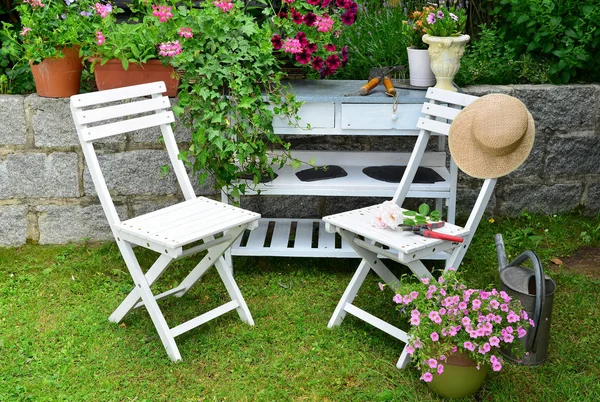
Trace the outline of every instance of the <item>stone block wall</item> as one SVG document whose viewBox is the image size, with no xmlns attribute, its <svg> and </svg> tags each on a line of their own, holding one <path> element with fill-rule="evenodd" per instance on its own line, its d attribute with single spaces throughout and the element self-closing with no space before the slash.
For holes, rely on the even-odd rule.
<svg viewBox="0 0 600 402">
<path fill-rule="evenodd" d="M 112 238 L 83 157 L 71 118 L 68 99 L 41 98 L 36 95 L 0 95 L 0 246 L 18 246 L 28 242 L 43 244 L 57 244 L 87 240 L 108 240 Z M 600 85 L 537 86 L 517 85 L 513 86 L 476 86 L 463 88 L 466 93 L 480 96 L 490 93 L 505 93 L 519 98 L 527 105 L 536 123 L 536 137 L 532 153 L 524 165 L 509 175 L 500 179 L 488 208 L 488 214 L 498 216 L 514 216 L 524 210 L 543 214 L 567 212 L 581 206 L 590 217 L 600 212 Z M 174 203 L 182 198 L 173 174 L 162 176 L 160 167 L 169 163 L 157 130 L 144 130 L 99 141 L 96 146 L 107 183 L 122 220 Z M 300 218 L 318 218 L 327 214 L 382 201 L 374 198 L 341 199 L 337 197 L 255 197 L 244 197 L 242 205 L 270 217 L 285 216 Z M 407 146 L 400 139 L 370 137 L 307 137 L 294 139 L 297 148 L 371 150 L 394 150 Z M 469 211 L 481 182 L 462 174 L 459 178 L 459 211 Z M 207 182 L 203 187 L 196 185 L 196 194 L 218 197 L 218 192 Z M 190 135 L 182 126 L 175 126 L 176 137 L 184 146 Z"/>
</svg>

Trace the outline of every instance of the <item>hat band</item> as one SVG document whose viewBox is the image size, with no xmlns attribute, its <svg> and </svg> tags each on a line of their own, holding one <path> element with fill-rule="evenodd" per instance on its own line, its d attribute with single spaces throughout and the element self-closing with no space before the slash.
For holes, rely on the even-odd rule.
<svg viewBox="0 0 600 402">
<path fill-rule="evenodd" d="M 521 145 L 526 135 L 526 130 L 521 137 L 516 141 L 503 147 L 492 147 L 483 143 L 475 136 L 473 136 L 474 141 L 479 147 L 482 151 L 488 154 L 495 156 L 505 156 L 510 154 L 517 150 Z"/>
</svg>

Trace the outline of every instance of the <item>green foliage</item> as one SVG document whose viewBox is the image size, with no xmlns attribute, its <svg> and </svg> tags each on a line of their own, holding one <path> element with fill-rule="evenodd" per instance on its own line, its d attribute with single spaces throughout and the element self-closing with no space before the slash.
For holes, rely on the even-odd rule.
<svg viewBox="0 0 600 402">
<path fill-rule="evenodd" d="M 600 241 L 600 214 L 593 219 L 588 222 L 584 222 L 583 227 L 584 225 L 584 230 L 580 233 L 580 237 L 585 244 L 589 245 L 595 242 Z"/>
<path fill-rule="evenodd" d="M 273 133 L 272 120 L 275 114 L 295 117 L 299 105 L 280 82 L 281 75 L 278 71 L 278 65 L 272 51 L 271 32 L 268 25 L 259 26 L 252 17 L 242 12 L 234 12 L 244 6 L 241 2 L 235 2 L 232 10 L 224 12 L 210 3 L 204 3 L 197 8 L 189 9 L 188 23 L 194 33 L 194 38 L 184 43 L 185 51 L 172 58 L 172 65 L 184 71 L 180 87 L 179 102 L 175 112 L 183 116 L 192 129 L 192 143 L 189 149 L 181 153 L 180 158 L 198 173 L 201 182 L 211 175 L 215 180 L 216 187 L 229 189 L 234 197 L 245 192 L 246 186 L 259 183 L 263 176 L 274 176 L 273 168 L 289 162 L 289 145 Z M 252 178 L 250 182 L 242 179 L 248 176 Z M 279 148 L 279 152 L 274 152 L 273 148 Z"/>
<path fill-rule="evenodd" d="M 337 79 L 368 79 L 370 68 L 382 66 L 390 66 L 407 65 L 407 53 L 406 49 L 410 44 L 407 34 L 408 28 L 403 22 L 407 17 L 403 9 L 397 6 L 382 7 L 369 4 L 366 9 L 361 8 L 359 16 L 355 24 L 346 29 L 342 38 L 335 39 L 334 43 L 338 46 L 348 45 L 350 54 L 348 63 L 344 69 L 334 77 Z"/>
<path fill-rule="evenodd" d="M 484 25 L 480 27 L 481 31 L 478 39 L 474 40 L 467 49 L 461 61 L 461 67 L 455 81 L 460 85 L 474 85 L 481 84 L 496 85 L 522 83 L 542 84 L 550 82 L 549 72 L 550 63 L 547 59 L 533 57 L 529 54 L 519 54 L 511 44 L 505 40 L 505 33 L 492 24 L 489 28 Z"/>
<path fill-rule="evenodd" d="M 31 71 L 28 62 L 23 55 L 23 49 L 8 38 L 5 30 L 15 30 L 16 28 L 6 26 L 3 31 L 0 31 L 0 41 L 3 45 L 0 48 L 0 80 L 2 83 L 0 86 L 0 94 L 17 94 L 33 92 L 35 88 Z"/>
<path fill-rule="evenodd" d="M 424 203 L 418 207 L 418 212 L 409 210 L 403 212 L 403 216 L 409 216 L 413 218 L 405 218 L 402 224 L 412 226 L 425 224 L 429 222 L 438 222 L 441 216 L 441 212 L 437 210 L 430 211 L 430 207 Z"/>
<path fill-rule="evenodd" d="M 21 54 L 25 60 L 40 63 L 44 58 L 65 57 L 60 50 L 61 47 L 72 47 L 79 46 L 81 55 L 89 56 L 90 47 L 93 42 L 96 26 L 102 18 L 99 14 L 91 11 L 94 0 L 80 0 L 67 3 L 63 0 L 47 0 L 43 3 L 38 0 L 31 0 L 22 3 L 16 7 L 21 20 L 21 30 L 17 34 L 17 28 L 12 24 L 3 22 L 4 39 L 9 41 L 6 52 L 12 55 Z M 90 14 L 82 16 L 81 12 Z"/>
<path fill-rule="evenodd" d="M 600 4 L 595 0 L 499 0 L 493 12 L 501 22 L 498 27 L 504 35 L 505 40 L 520 54 L 526 53 L 532 56 L 548 59 L 550 63 L 548 73 L 553 81 L 560 83 L 566 83 L 582 79 L 594 81 L 600 79 L 600 9 Z"/>
<path fill-rule="evenodd" d="M 430 7 L 426 12 L 423 8 L 424 11 L 420 17 L 423 27 L 426 33 L 433 36 L 445 37 L 458 36 L 464 32 L 467 19 L 466 13 L 464 8 L 450 7 L 441 6 L 439 7 Z"/>
</svg>

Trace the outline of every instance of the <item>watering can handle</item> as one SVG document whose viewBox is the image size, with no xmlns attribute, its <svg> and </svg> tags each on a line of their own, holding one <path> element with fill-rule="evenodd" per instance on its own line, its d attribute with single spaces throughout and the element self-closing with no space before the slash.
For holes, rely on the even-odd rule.
<svg viewBox="0 0 600 402">
<path fill-rule="evenodd" d="M 518 266 L 529 258 L 532 262 L 535 274 L 536 284 L 536 294 L 535 307 L 533 319 L 535 326 L 528 337 L 525 347 L 526 347 L 526 351 L 531 351 L 535 353 L 536 344 L 535 341 L 537 337 L 539 327 L 541 323 L 542 310 L 545 298 L 545 278 L 541 262 L 537 254 L 529 250 L 526 250 L 513 261 L 508 266 Z"/>
</svg>

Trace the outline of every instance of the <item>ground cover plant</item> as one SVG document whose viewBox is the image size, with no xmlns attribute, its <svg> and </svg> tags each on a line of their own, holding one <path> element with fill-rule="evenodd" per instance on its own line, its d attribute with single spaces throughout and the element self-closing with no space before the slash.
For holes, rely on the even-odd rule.
<svg viewBox="0 0 600 402">
<path fill-rule="evenodd" d="M 419 379 L 417 370 L 398 371 L 394 366 L 403 344 L 349 315 L 339 329 L 328 330 L 325 325 L 359 261 L 351 259 L 234 258 L 236 277 L 256 321 L 256 327 L 247 326 L 231 313 L 177 338 L 184 361 L 171 364 L 145 311 L 135 311 L 120 325 L 107 322 L 108 316 L 133 285 L 114 243 L 100 245 L 28 246 L 0 250 L 0 401 L 41 401 L 72 400 L 151 401 L 171 400 L 192 401 L 299 401 L 303 400 L 336 401 L 425 401 L 438 400 Z M 591 236 L 585 240 L 580 233 L 593 231 L 600 219 L 573 215 L 539 217 L 524 213 L 521 217 L 483 220 L 461 268 L 470 286 L 482 287 L 499 283 L 493 234 L 504 233 L 509 261 L 525 249 L 535 250 L 557 285 L 553 311 L 549 360 L 538 368 L 505 364 L 501 372 L 488 376 L 482 390 L 470 400 L 489 401 L 596 401 L 600 396 L 599 376 L 600 320 L 596 294 L 600 284 L 599 268 L 581 273 L 569 264 L 569 256 L 582 246 L 600 248 L 600 238 Z M 182 299 L 168 298 L 160 302 L 169 323 L 176 324 L 201 309 L 206 311 L 220 303 L 226 294 L 215 274 L 210 274 Z M 370 277 L 371 287 L 364 286 L 355 304 L 391 322 L 400 319 L 391 300 L 381 295 L 375 275 Z M 193 264 L 192 259 L 178 262 L 175 269 L 160 280 L 159 289 L 175 285 Z M 149 264 L 155 256 L 142 252 L 142 264 Z M 396 266 L 397 274 L 407 272 Z"/>
</svg>

